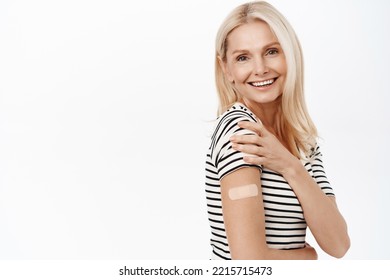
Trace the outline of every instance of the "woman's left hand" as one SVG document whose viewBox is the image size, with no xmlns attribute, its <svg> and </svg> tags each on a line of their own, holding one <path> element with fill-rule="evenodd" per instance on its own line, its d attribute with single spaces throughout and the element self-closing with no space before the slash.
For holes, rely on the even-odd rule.
<svg viewBox="0 0 390 280">
<path fill-rule="evenodd" d="M 283 175 L 294 165 L 298 159 L 290 153 L 286 147 L 278 140 L 276 136 L 267 130 L 260 121 L 257 123 L 246 121 L 238 122 L 239 127 L 250 130 L 256 133 L 255 135 L 235 135 L 230 138 L 233 149 L 237 150 L 250 155 L 243 158 L 245 162 L 252 164 L 262 165 Z"/>
</svg>

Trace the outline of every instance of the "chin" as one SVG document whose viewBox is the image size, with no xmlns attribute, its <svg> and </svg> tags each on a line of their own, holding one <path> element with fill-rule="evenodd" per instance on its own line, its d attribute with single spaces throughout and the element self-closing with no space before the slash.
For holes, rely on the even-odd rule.
<svg viewBox="0 0 390 280">
<path fill-rule="evenodd" d="M 263 96 L 257 96 L 249 101 L 254 102 L 260 104 L 266 104 L 275 102 L 279 100 L 279 97 L 282 95 L 267 95 Z"/>
</svg>

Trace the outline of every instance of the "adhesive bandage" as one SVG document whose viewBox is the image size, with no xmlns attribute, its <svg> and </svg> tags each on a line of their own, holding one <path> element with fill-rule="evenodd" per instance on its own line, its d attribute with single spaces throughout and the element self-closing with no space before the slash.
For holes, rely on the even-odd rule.
<svg viewBox="0 0 390 280">
<path fill-rule="evenodd" d="M 250 184 L 248 185 L 241 186 L 230 188 L 230 189 L 228 194 L 230 199 L 233 200 L 243 199 L 246 198 L 253 197 L 258 195 L 258 188 L 256 184 Z"/>
</svg>

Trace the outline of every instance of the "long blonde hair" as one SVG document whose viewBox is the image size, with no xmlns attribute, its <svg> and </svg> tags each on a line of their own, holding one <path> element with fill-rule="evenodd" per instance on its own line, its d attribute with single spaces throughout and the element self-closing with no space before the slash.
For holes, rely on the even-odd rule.
<svg viewBox="0 0 390 280">
<path fill-rule="evenodd" d="M 227 42 L 228 35 L 236 28 L 252 21 L 259 20 L 267 23 L 279 42 L 285 55 L 287 67 L 287 71 L 285 83 L 282 96 L 280 115 L 278 118 L 277 132 L 287 144 L 290 151 L 300 159 L 302 154 L 308 156 L 311 148 L 315 145 L 317 134 L 317 130 L 308 113 L 305 102 L 303 84 L 303 60 L 301 47 L 295 32 L 284 16 L 271 5 L 263 1 L 245 3 L 237 7 L 231 12 L 222 24 L 217 34 L 216 41 L 215 73 L 216 83 L 219 99 L 218 115 L 222 113 L 232 106 L 239 99 L 239 95 L 235 89 L 225 76 L 219 62 L 219 58 L 226 62 Z"/>
</svg>

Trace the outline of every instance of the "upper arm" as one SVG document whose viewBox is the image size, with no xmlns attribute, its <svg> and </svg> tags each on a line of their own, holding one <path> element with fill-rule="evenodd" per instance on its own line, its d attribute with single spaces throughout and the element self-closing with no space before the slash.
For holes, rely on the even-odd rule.
<svg viewBox="0 0 390 280">
<path fill-rule="evenodd" d="M 259 169 L 252 167 L 247 167 L 236 170 L 224 177 L 221 181 L 221 186 L 222 208 L 227 238 L 232 259 L 259 259 L 266 258 L 267 249 L 265 233 L 265 228 L 264 209 L 262 197 L 260 177 L 260 173 Z M 232 189 L 250 184 L 255 184 L 258 189 L 258 195 L 234 200 L 228 195 Z"/>
<path fill-rule="evenodd" d="M 220 185 L 222 211 L 225 229 L 229 247 L 230 254 L 233 259 L 247 259 L 262 258 L 256 254 L 261 250 L 262 246 L 267 248 L 265 241 L 264 213 L 260 179 L 261 166 L 246 163 L 243 159 L 244 153 L 233 149 L 230 140 L 230 136 L 238 134 L 253 134 L 253 132 L 239 127 L 238 121 L 255 121 L 248 112 L 234 108 L 222 116 L 218 123 L 212 138 L 211 150 L 210 155 L 211 163 L 215 166 Z M 243 199 L 233 200 L 229 199 L 229 191 L 234 188 L 255 183 L 258 188 L 258 196 Z"/>
</svg>

